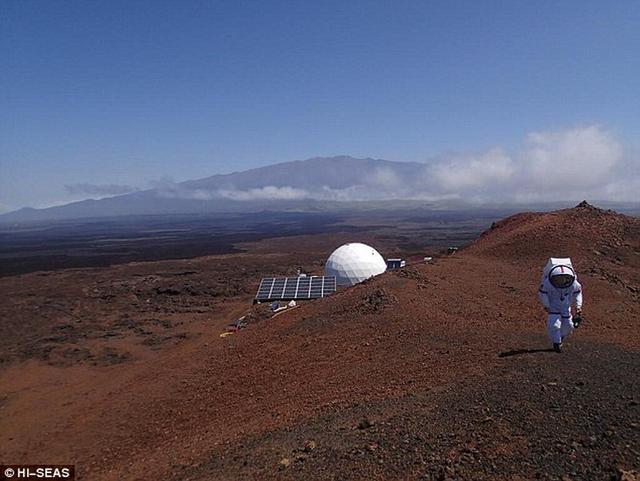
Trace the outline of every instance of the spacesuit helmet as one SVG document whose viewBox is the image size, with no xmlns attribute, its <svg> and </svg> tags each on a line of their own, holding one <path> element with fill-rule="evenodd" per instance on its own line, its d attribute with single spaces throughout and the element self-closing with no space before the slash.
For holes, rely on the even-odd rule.
<svg viewBox="0 0 640 481">
<path fill-rule="evenodd" d="M 552 273 L 549 279 L 551 284 L 555 287 L 560 289 L 567 288 L 573 284 L 575 278 L 572 274 L 568 273 L 563 273 L 557 272 L 559 273 Z"/>
</svg>

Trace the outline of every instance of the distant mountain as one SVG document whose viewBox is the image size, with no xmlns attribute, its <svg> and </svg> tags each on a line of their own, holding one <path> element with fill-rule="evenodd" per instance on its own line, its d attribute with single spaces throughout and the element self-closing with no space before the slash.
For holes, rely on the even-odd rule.
<svg viewBox="0 0 640 481">
<path fill-rule="evenodd" d="M 366 184 L 380 176 L 395 176 L 406 179 L 424 169 L 425 164 L 409 162 L 397 162 L 371 158 L 361 159 L 345 156 L 338 156 L 325 158 L 318 157 L 300 161 L 287 162 L 225 175 L 216 175 L 198 180 L 184 182 L 180 185 L 187 189 L 202 189 L 211 191 L 222 190 L 239 190 L 259 189 L 268 186 L 281 187 L 290 187 L 307 190 L 311 192 L 321 191 L 325 187 L 336 190 L 350 189 L 354 186 Z"/>
<path fill-rule="evenodd" d="M 202 179 L 176 183 L 166 183 L 152 189 L 96 200 L 90 199 L 59 206 L 42 209 L 26 208 L 0 215 L 0 222 L 38 221 L 130 215 L 141 215 L 249 211 L 267 209 L 299 208 L 304 209 L 317 208 L 320 203 L 352 201 L 365 201 L 406 198 L 407 182 L 414 184 L 424 168 L 424 164 L 338 156 L 327 158 L 314 158 L 302 161 L 292 161 L 230 174 L 216 175 Z"/>
<path fill-rule="evenodd" d="M 434 171 L 432 164 L 411 162 L 396 162 L 372 158 L 361 159 L 344 156 L 339 156 L 281 163 L 264 167 L 177 183 L 166 182 L 152 189 L 97 200 L 91 199 L 44 209 L 26 208 L 0 215 L 0 224 L 86 218 L 113 217 L 131 215 L 187 214 L 233 212 L 252 212 L 266 210 L 301 210 L 405 208 L 426 207 L 434 209 L 463 209 L 471 207 L 455 193 L 456 189 L 443 190 L 441 186 L 451 180 L 451 173 L 456 173 L 456 167 L 441 163 Z M 567 198 L 565 202 L 529 204 L 525 207 L 549 210 L 570 205 L 575 201 Z M 608 205 L 637 216 L 639 205 L 626 205 L 597 202 L 600 206 Z M 496 203 L 488 207 L 506 207 L 497 197 Z M 467 183 L 472 179 L 464 178 Z"/>
</svg>

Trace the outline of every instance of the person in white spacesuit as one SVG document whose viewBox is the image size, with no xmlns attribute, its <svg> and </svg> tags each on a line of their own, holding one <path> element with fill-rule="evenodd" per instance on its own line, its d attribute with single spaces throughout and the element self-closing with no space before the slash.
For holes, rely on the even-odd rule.
<svg viewBox="0 0 640 481">
<path fill-rule="evenodd" d="M 582 287 L 578 280 L 570 259 L 561 259 L 551 258 L 545 267 L 538 296 L 548 315 L 547 320 L 547 332 L 556 352 L 561 352 L 563 340 L 571 334 L 581 319 L 581 314 L 583 301 L 582 294 Z M 576 307 L 575 325 L 571 310 L 571 306 L 575 303 Z"/>
</svg>

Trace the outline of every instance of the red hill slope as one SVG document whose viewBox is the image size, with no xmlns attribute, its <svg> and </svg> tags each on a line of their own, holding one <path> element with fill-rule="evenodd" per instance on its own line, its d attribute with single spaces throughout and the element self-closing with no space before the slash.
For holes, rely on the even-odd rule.
<svg viewBox="0 0 640 481">
<path fill-rule="evenodd" d="M 571 257 L 579 273 L 585 274 L 609 280 L 613 284 L 628 290 L 638 298 L 640 291 L 640 219 L 626 216 L 610 210 L 603 210 L 583 202 L 574 208 L 547 213 L 524 213 L 513 216 L 496 223 L 466 250 L 466 254 L 486 258 L 513 263 L 519 266 L 537 269 L 547 257 Z"/>
<path fill-rule="evenodd" d="M 137 479 L 214 480 L 254 479 L 503 480 L 552 479 L 579 480 L 630 479 L 640 467 L 640 338 L 639 267 L 640 221 L 582 204 L 573 209 L 544 214 L 521 214 L 498 223 L 469 248 L 429 265 L 420 265 L 385 274 L 323 300 L 315 301 L 226 338 L 212 337 L 176 350 L 151 365 L 131 366 L 126 377 L 114 377 L 115 370 L 77 374 L 74 395 L 61 388 L 49 388 L 47 402 L 31 397 L 30 418 L 9 402 L 4 411 L 18 419 L 0 426 L 12 442 L 3 444 L 2 459 L 22 460 L 31 449 L 30 462 L 77 461 L 86 480 Z M 585 321 L 562 354 L 551 353 L 544 332 L 544 315 L 535 296 L 542 266 L 548 256 L 572 256 L 585 290 Z M 48 438 L 34 446 L 28 431 L 46 431 Z M 49 404 L 49 412 L 36 416 L 32 413 Z M 73 410 L 55 406 L 72 402 Z"/>
<path fill-rule="evenodd" d="M 525 261 L 564 254 L 595 261 L 602 256 L 619 264 L 639 266 L 637 253 L 640 252 L 640 221 L 636 218 L 629 217 L 610 210 L 605 210 L 592 206 L 585 201 L 574 208 L 546 213 L 523 213 L 512 216 L 496 223 L 477 240 L 467 251 L 476 255 L 489 256 L 503 260 Z"/>
</svg>

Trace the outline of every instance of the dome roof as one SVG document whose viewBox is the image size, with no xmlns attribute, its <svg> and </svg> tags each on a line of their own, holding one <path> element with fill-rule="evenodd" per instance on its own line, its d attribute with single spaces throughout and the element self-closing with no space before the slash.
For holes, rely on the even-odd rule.
<svg viewBox="0 0 640 481">
<path fill-rule="evenodd" d="M 370 246 L 360 243 L 349 243 L 341 246 L 334 251 L 327 260 L 325 267 L 325 276 L 335 276 L 338 285 L 353 285 L 363 281 L 371 277 L 385 272 L 387 266 L 385 261 L 378 251 Z"/>
</svg>

